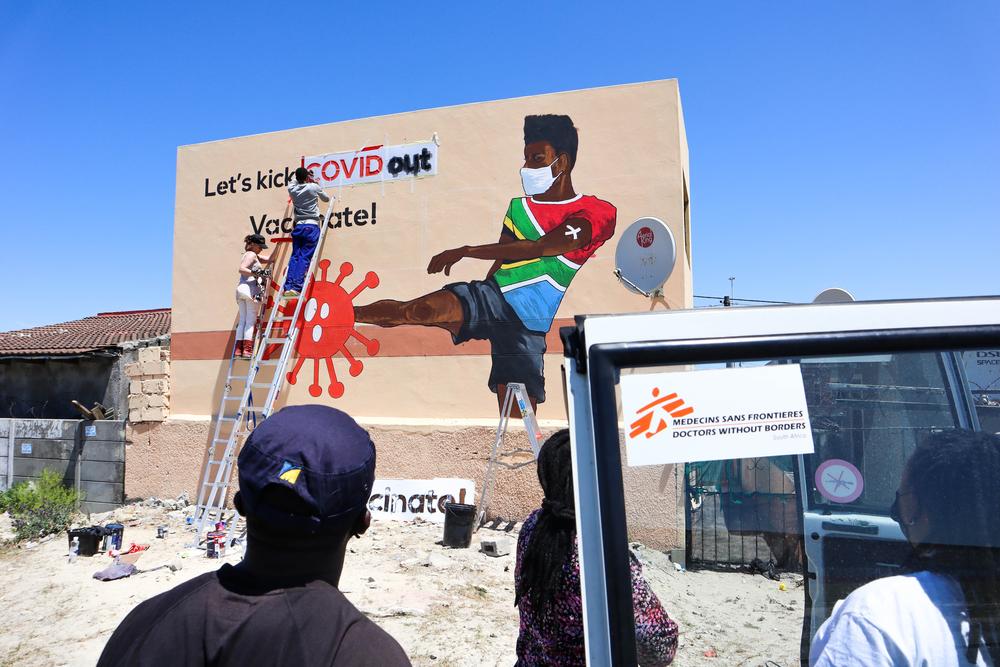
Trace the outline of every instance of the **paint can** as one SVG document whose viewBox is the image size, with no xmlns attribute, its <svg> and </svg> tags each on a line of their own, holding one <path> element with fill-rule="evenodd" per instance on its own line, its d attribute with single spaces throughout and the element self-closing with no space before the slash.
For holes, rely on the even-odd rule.
<svg viewBox="0 0 1000 667">
<path fill-rule="evenodd" d="M 122 546 L 123 542 L 124 525 L 120 523 L 107 523 L 104 528 L 106 539 L 103 550 L 107 551 L 114 550 L 120 550 Z"/>
<path fill-rule="evenodd" d="M 445 503 L 445 514 L 443 542 L 445 546 L 453 548 L 469 548 L 473 533 L 476 510 L 476 505 L 457 503 Z"/>
<path fill-rule="evenodd" d="M 224 557 L 225 549 L 225 531 L 210 531 L 206 537 L 206 556 L 209 558 L 220 558 Z"/>
</svg>

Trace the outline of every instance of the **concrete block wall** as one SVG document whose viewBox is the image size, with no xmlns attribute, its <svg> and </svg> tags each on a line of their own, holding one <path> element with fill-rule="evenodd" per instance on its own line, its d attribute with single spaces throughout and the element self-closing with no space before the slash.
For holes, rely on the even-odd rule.
<svg viewBox="0 0 1000 667">
<path fill-rule="evenodd" d="M 125 425 L 123 421 L 91 421 L 52 419 L 0 419 L 0 489 L 38 478 L 44 469 L 53 470 L 61 475 L 65 484 L 81 492 L 83 499 L 80 508 L 85 512 L 104 512 L 120 506 L 124 500 L 125 460 Z"/>
<path fill-rule="evenodd" d="M 129 421 L 133 423 L 165 421 L 169 415 L 169 387 L 170 353 L 167 347 L 153 346 L 138 349 L 137 361 L 125 365 L 125 373 L 129 380 L 128 410 Z"/>
</svg>

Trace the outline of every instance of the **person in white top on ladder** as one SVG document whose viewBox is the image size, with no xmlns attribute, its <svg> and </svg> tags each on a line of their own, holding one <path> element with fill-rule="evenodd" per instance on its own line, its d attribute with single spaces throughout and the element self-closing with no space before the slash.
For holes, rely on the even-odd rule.
<svg viewBox="0 0 1000 667">
<path fill-rule="evenodd" d="M 295 170 L 295 182 L 288 183 L 288 189 L 294 208 L 294 228 L 291 234 L 293 245 L 284 286 L 284 296 L 289 297 L 298 296 L 301 292 L 306 272 L 310 264 L 320 236 L 320 223 L 321 217 L 318 206 L 318 198 L 327 203 L 331 199 L 314 180 L 309 170 L 304 167 L 300 167 Z"/>
<path fill-rule="evenodd" d="M 264 237 L 259 234 L 245 236 L 245 251 L 242 257 L 239 269 L 240 278 L 236 291 L 236 298 L 239 311 L 239 319 L 236 330 L 236 340 L 233 355 L 238 358 L 252 358 L 257 306 L 263 290 L 258 278 L 264 274 L 264 266 L 273 262 L 272 256 L 259 254 L 267 247 Z"/>
</svg>

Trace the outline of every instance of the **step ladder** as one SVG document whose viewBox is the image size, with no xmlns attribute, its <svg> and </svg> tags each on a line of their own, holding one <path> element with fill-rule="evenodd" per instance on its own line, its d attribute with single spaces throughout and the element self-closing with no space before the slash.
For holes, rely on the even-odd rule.
<svg viewBox="0 0 1000 667">
<path fill-rule="evenodd" d="M 489 502 L 495 482 L 498 465 L 512 471 L 535 463 L 540 449 L 541 433 L 531 404 L 527 397 L 526 386 L 522 383 L 507 383 L 501 414 L 486 471 L 484 482 L 477 506 L 475 524 L 477 531 L 482 525 L 485 514 L 489 507 Z M 503 446 L 512 410 L 515 403 L 519 409 L 531 449 L 517 448 L 504 453 Z M 502 460 L 503 456 L 532 453 L 530 460 L 512 463 Z"/>
<path fill-rule="evenodd" d="M 319 238 L 304 280 L 301 292 L 298 297 L 286 297 L 278 284 L 269 280 L 263 292 L 257 322 L 254 351 L 250 359 L 235 357 L 235 346 L 229 362 L 224 389 L 212 431 L 194 515 L 195 537 L 191 547 L 199 546 L 206 528 L 211 530 L 216 522 L 225 521 L 225 508 L 235 460 L 239 449 L 252 430 L 270 415 L 286 380 L 286 367 L 294 352 L 299 334 L 299 318 L 311 292 L 315 269 L 323 250 L 336 197 L 332 195 L 321 225 Z M 288 305 L 295 301 L 293 313 L 288 317 Z M 266 318 L 266 325 L 260 327 L 270 303 L 270 311 Z M 227 521 L 227 536 L 235 521 Z M 280 345 L 280 352 L 275 359 L 271 354 Z M 268 286 L 273 292 L 269 299 Z"/>
</svg>

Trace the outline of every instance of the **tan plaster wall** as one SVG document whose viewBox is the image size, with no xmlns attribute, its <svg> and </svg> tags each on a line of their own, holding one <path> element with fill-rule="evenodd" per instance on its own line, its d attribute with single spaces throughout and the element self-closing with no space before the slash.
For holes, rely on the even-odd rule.
<svg viewBox="0 0 1000 667">
<path fill-rule="evenodd" d="M 384 298 L 408 299 L 439 289 L 448 282 L 483 278 L 489 263 L 463 259 L 448 276 L 426 274 L 427 261 L 438 251 L 462 245 L 496 242 L 509 199 L 523 195 L 518 171 L 522 163 L 524 115 L 542 113 L 569 113 L 581 135 L 573 181 L 577 192 L 608 200 L 617 207 L 617 232 L 578 273 L 557 315 L 565 319 L 577 314 L 649 310 L 646 298 L 628 293 L 613 276 L 614 252 L 621 231 L 639 217 L 654 216 L 667 222 L 679 243 L 678 256 L 685 258 L 682 183 L 688 165 L 677 81 L 668 80 L 458 106 L 364 119 L 186 146 L 178 148 L 174 243 L 172 332 L 178 345 L 183 334 L 231 331 L 235 320 L 234 292 L 243 236 L 251 232 L 250 216 L 285 217 L 287 195 L 284 187 L 204 197 L 206 177 L 212 184 L 225 178 L 296 165 L 300 157 L 384 143 L 390 145 L 430 139 L 435 132 L 440 140 L 438 175 L 416 180 L 342 188 L 338 206 L 365 207 L 377 201 L 378 224 L 332 230 L 324 255 L 338 265 L 344 260 L 354 263 L 355 273 L 344 281 L 351 288 L 371 269 L 379 274 L 381 285 L 358 296 L 357 304 Z M 366 359 L 361 377 L 349 378 L 343 358 L 333 360 L 347 391 L 342 399 L 312 398 L 305 391 L 313 371 L 308 361 L 288 401 L 327 401 L 353 414 L 378 417 L 479 418 L 496 416 L 495 399 L 486 387 L 489 354 L 445 355 Z M 207 415 L 214 413 L 223 360 L 196 361 L 174 354 L 172 414 Z M 690 265 L 682 260 L 665 287 L 666 299 L 674 307 L 690 307 L 692 291 Z M 546 358 L 549 397 L 562 393 L 555 379 L 561 350 L 557 344 Z M 549 401 L 540 412 L 541 418 L 565 418 L 559 401 Z M 362 326 L 363 334 L 377 338 L 381 328 Z"/>
<path fill-rule="evenodd" d="M 169 421 L 129 424 L 126 434 L 125 465 L 125 492 L 128 499 L 153 497 L 164 498 L 173 498 L 186 491 L 193 503 L 197 497 L 197 487 L 200 480 L 208 436 L 209 421 Z"/>
<path fill-rule="evenodd" d="M 623 485 L 625 493 L 626 518 L 630 540 L 641 542 L 648 546 L 665 550 L 684 547 L 685 535 L 683 500 L 683 465 L 673 465 L 630 467 L 624 465 L 625 453 L 623 445 L 622 454 Z M 624 437 L 622 433 L 622 442 L 624 446 Z"/>
<path fill-rule="evenodd" d="M 366 425 L 377 448 L 377 478 L 430 479 L 436 477 L 456 477 L 475 480 L 477 500 L 496 431 L 491 427 L 401 426 Z M 209 421 L 168 420 L 162 423 L 140 424 L 129 429 L 126 447 L 126 494 L 129 498 L 174 497 L 186 491 L 193 501 L 196 497 L 209 434 Z M 680 503 L 681 480 L 671 465 L 625 469 L 626 504 L 630 538 L 662 550 L 683 546 L 683 509 Z M 540 506 L 542 496 L 534 464 L 513 471 L 499 467 L 490 505 L 490 515 L 518 521 Z M 516 429 L 509 433 L 504 449 L 528 448 L 527 438 L 522 429 Z M 545 438 L 555 430 L 551 428 L 542 430 Z"/>
</svg>

